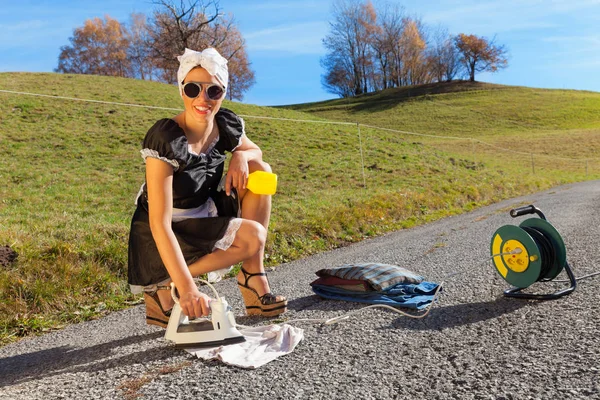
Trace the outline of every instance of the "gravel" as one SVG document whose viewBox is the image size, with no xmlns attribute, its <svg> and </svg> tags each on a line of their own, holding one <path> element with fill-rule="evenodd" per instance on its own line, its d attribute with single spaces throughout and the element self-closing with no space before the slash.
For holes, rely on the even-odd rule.
<svg viewBox="0 0 600 400">
<path fill-rule="evenodd" d="M 561 299 L 544 302 L 507 298 L 501 293 L 510 286 L 498 275 L 488 258 L 491 238 L 500 225 L 517 224 L 528 216 L 512 219 L 508 213 L 511 208 L 534 203 L 563 236 L 569 262 L 577 277 L 599 271 L 600 181 L 593 181 L 559 187 L 544 192 L 507 201 L 408 230 L 404 230 L 280 266 L 269 274 L 272 287 L 289 298 L 288 318 L 328 318 L 361 308 L 364 304 L 319 299 L 308 286 L 318 269 L 356 262 L 379 262 L 404 266 L 438 283 L 451 272 L 464 272 L 448 280 L 439 301 L 424 320 L 409 319 L 384 309 L 363 310 L 338 324 L 327 326 L 304 322 L 291 323 L 305 330 L 305 338 L 294 352 L 255 370 L 243 370 L 214 361 L 204 362 L 165 342 L 162 329 L 145 325 L 143 305 L 0 348 L 0 399 L 174 399 L 191 398 L 214 399 L 405 399 L 600 399 L 600 348 L 597 334 L 600 320 L 600 276 L 580 281 L 575 292 Z M 234 281 L 228 280 L 215 286 L 240 315 L 243 303 Z M 547 293 L 564 287 L 567 283 L 547 282 L 534 284 L 526 291 Z M 236 322 L 246 325 L 260 324 L 265 321 L 239 315 Z M 555 279 L 567 279 L 564 272 Z"/>
</svg>

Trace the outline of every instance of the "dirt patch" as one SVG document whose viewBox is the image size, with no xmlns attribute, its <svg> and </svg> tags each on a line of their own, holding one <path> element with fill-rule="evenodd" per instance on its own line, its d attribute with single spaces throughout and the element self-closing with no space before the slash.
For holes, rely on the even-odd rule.
<svg viewBox="0 0 600 400">
<path fill-rule="evenodd" d="M 0 246 L 0 266 L 4 267 L 8 267 L 17 258 L 18 254 L 17 252 L 13 250 L 10 246 Z"/>
</svg>

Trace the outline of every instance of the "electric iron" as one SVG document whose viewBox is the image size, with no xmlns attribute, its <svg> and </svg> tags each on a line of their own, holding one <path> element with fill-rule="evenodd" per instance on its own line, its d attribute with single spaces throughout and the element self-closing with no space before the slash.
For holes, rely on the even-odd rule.
<svg viewBox="0 0 600 400">
<path fill-rule="evenodd" d="M 209 303 L 211 311 L 210 318 L 199 318 L 191 320 L 182 312 L 176 292 L 174 283 L 171 283 L 171 294 L 175 303 L 166 329 L 165 338 L 166 339 L 175 343 L 176 347 L 211 347 L 236 343 L 245 341 L 244 337 L 236 328 L 236 324 L 232 309 L 228 304 L 224 297 L 220 297 L 212 285 L 204 280 L 200 280 L 208 285 L 213 291 L 216 298 Z"/>
</svg>

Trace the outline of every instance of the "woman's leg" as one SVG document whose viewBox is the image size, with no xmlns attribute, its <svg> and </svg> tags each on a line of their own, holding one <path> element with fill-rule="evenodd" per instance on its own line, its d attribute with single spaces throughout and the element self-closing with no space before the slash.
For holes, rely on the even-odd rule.
<svg viewBox="0 0 600 400">
<path fill-rule="evenodd" d="M 219 249 L 201 258 L 189 266 L 192 276 L 196 277 L 206 273 L 224 268 L 243 262 L 243 268 L 249 273 L 255 273 L 264 272 L 264 250 L 271 211 L 271 196 L 263 195 L 257 195 L 248 190 L 238 190 L 241 206 L 242 223 L 231 246 L 225 251 Z M 270 292 L 269 284 L 266 277 L 254 276 L 249 284 L 260 296 Z M 250 172 L 259 171 L 271 172 L 271 166 L 264 162 L 249 162 Z M 173 301 L 168 291 L 158 291 L 160 301 L 166 309 L 172 307 Z M 243 272 L 238 273 L 238 282 L 245 283 Z"/>
<path fill-rule="evenodd" d="M 222 250 L 218 249 L 211 253 L 202 257 L 188 267 L 193 277 L 199 276 L 209 272 L 229 267 L 254 256 L 259 253 L 264 254 L 264 247 L 266 239 L 266 230 L 261 224 L 251 220 L 243 220 L 230 247 L 226 250 Z M 158 296 L 163 307 L 166 311 L 174 305 L 169 291 L 163 290 L 158 290 Z"/>
<path fill-rule="evenodd" d="M 269 224 L 271 212 L 271 195 L 258 195 L 248 190 L 239 191 L 241 204 L 242 218 L 249 220 L 256 221 L 264 227 L 266 233 Z M 243 261 L 242 267 L 249 273 L 257 273 L 264 272 L 264 255 L 265 251 L 263 246 L 259 251 Z M 265 277 L 260 277 L 256 276 L 248 283 L 260 296 L 271 292 L 268 281 Z M 272 172 L 270 165 L 264 162 L 252 162 L 249 164 L 250 172 L 261 171 Z M 238 275 L 238 282 L 245 283 L 244 273 L 240 271 Z"/>
<path fill-rule="evenodd" d="M 237 232 L 233 242 L 227 250 L 222 250 L 218 249 L 211 253 L 201 258 L 189 266 L 189 270 L 194 277 L 213 271 L 229 267 L 247 259 L 258 253 L 263 252 L 267 233 L 265 228 L 260 224 L 254 221 L 242 219 L 241 225 Z"/>
</svg>

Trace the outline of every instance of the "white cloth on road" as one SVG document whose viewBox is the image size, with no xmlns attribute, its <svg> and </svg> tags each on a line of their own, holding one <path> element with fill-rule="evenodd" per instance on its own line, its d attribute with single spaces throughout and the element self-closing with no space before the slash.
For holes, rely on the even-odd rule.
<svg viewBox="0 0 600 400">
<path fill-rule="evenodd" d="M 240 333 L 245 337 L 246 341 L 240 343 L 210 348 L 195 348 L 187 349 L 187 351 L 205 360 L 211 360 L 215 359 L 227 364 L 244 368 L 255 369 L 270 362 L 283 355 L 291 353 L 304 337 L 303 329 L 293 327 L 287 324 L 281 325 L 272 325 L 255 327 L 251 327 L 240 329 Z"/>
</svg>

